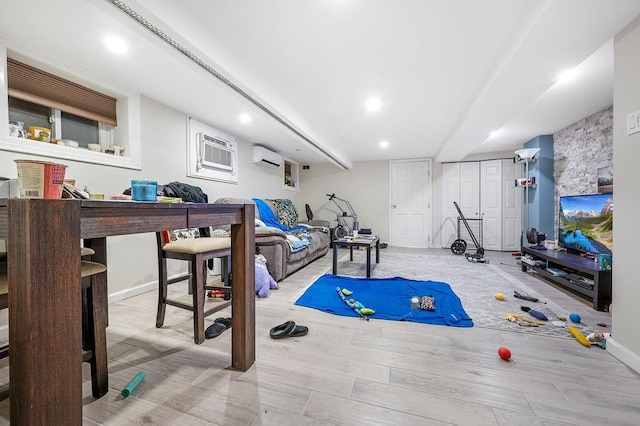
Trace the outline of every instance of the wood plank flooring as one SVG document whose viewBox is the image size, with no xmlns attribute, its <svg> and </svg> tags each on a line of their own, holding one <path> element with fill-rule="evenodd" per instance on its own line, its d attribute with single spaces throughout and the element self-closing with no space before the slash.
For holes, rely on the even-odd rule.
<svg viewBox="0 0 640 426">
<path fill-rule="evenodd" d="M 199 345 L 193 344 L 190 312 L 168 307 L 164 328 L 155 329 L 156 292 L 151 292 L 110 305 L 110 325 L 108 329 L 110 392 L 99 400 L 92 399 L 88 365 L 83 366 L 84 425 L 123 425 L 142 424 L 175 425 L 531 425 L 640 425 L 640 376 L 599 347 L 584 348 L 573 339 L 555 338 L 478 328 L 458 328 L 401 322 L 340 317 L 293 305 L 297 295 L 319 275 L 330 272 L 331 256 L 326 256 L 281 282 L 281 290 L 271 290 L 269 297 L 256 301 L 257 361 L 245 374 L 230 370 L 230 330 Z M 611 326 L 610 314 L 592 310 L 590 302 L 523 272 L 509 253 L 487 252 L 490 262 L 521 280 L 568 311 L 581 312 L 584 321 L 592 325 L 602 322 Z M 270 339 L 268 329 L 289 319 L 310 328 L 308 336 L 279 340 Z M 129 398 L 120 397 L 121 389 L 142 369 L 147 376 Z M 508 346 L 514 355 L 509 363 L 498 359 L 497 347 Z M 0 425 L 8 423 L 9 400 L 0 403 Z M 0 382 L 7 382 L 7 360 L 0 362 Z M 207 326 L 217 317 L 230 317 L 230 309 L 206 319 Z M 445 254 L 445 250 L 421 250 L 425 256 Z M 385 260 L 385 250 L 381 251 L 381 262 Z M 388 248 L 395 251 L 416 250 Z"/>
</svg>

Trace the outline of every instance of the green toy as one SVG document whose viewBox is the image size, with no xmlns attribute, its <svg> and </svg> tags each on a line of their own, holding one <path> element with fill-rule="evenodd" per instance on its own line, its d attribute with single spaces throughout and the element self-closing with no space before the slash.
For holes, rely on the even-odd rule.
<svg viewBox="0 0 640 426">
<path fill-rule="evenodd" d="M 375 312 L 373 309 L 365 307 L 363 304 L 353 299 L 346 300 L 345 295 L 350 295 L 354 293 L 347 289 L 341 289 L 338 287 L 335 288 L 340 297 L 342 301 L 346 304 L 351 308 L 363 318 L 368 321 L 369 319 L 368 317 L 375 314 Z"/>
</svg>

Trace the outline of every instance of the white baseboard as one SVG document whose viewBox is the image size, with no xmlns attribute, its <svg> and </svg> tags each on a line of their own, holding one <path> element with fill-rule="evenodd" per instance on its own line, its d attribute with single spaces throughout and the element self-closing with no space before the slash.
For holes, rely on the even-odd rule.
<svg viewBox="0 0 640 426">
<path fill-rule="evenodd" d="M 110 304 L 132 297 L 151 291 L 154 291 L 158 289 L 158 282 L 157 281 L 153 282 L 147 283 L 135 287 L 126 289 L 121 291 L 109 294 L 108 299 L 108 303 Z"/>
<path fill-rule="evenodd" d="M 131 288 L 117 292 L 109 294 L 108 299 L 108 303 L 110 304 L 132 297 L 151 291 L 156 291 L 158 287 L 158 281 L 147 283 Z M 0 325 L 0 343 L 8 340 L 8 325 Z"/>
<path fill-rule="evenodd" d="M 614 339 L 608 336 L 606 340 L 606 350 L 612 355 L 626 365 L 635 371 L 640 373 L 640 356 L 629 350 Z"/>
</svg>

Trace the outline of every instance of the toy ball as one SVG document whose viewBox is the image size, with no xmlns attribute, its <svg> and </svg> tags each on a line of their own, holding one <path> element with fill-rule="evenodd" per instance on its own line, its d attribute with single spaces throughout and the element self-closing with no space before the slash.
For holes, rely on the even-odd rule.
<svg viewBox="0 0 640 426">
<path fill-rule="evenodd" d="M 496 293 L 494 297 L 498 300 L 503 301 L 505 300 L 505 298 L 504 294 L 500 293 Z"/>
<path fill-rule="evenodd" d="M 571 313 L 569 316 L 569 318 L 572 322 L 576 323 L 580 323 L 581 322 L 581 318 L 579 314 L 575 313 Z"/>
<path fill-rule="evenodd" d="M 511 353 L 509 349 L 505 347 L 500 347 L 498 350 L 498 354 L 501 359 L 505 360 L 509 360 L 511 357 Z"/>
</svg>

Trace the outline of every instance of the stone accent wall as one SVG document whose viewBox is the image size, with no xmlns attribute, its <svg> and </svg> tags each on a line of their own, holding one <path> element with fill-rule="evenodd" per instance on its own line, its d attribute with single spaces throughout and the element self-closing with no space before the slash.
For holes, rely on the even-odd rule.
<svg viewBox="0 0 640 426">
<path fill-rule="evenodd" d="M 557 233 L 558 210 L 559 196 L 597 193 L 597 169 L 608 166 L 613 165 L 613 105 L 605 109 L 574 124 L 554 134 L 554 174 L 555 196 L 555 228 Z"/>
</svg>

